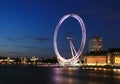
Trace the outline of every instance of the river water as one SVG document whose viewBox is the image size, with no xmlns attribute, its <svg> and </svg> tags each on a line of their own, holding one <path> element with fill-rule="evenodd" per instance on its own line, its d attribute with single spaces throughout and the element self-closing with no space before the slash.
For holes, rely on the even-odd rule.
<svg viewBox="0 0 120 84">
<path fill-rule="evenodd" d="M 64 68 L 56 67 L 41 67 L 21 66 L 13 67 L 15 66 L 9 67 L 11 66 L 7 66 L 1 67 L 0 65 L 0 84 L 120 84 L 120 69 L 113 69 L 97 68 L 91 69 L 83 68 L 71 67 L 73 68 L 68 67 Z"/>
</svg>

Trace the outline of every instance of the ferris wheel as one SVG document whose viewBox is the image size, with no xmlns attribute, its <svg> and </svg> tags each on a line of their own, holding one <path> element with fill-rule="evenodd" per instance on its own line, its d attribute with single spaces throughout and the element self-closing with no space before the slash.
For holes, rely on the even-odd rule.
<svg viewBox="0 0 120 84">
<path fill-rule="evenodd" d="M 78 62 L 79 58 L 79 57 L 82 53 L 84 49 L 86 40 L 86 29 L 83 21 L 79 15 L 72 13 L 68 14 L 67 14 L 62 17 L 58 23 L 55 30 L 53 40 L 54 50 L 57 57 L 58 61 L 60 64 L 61 65 L 69 64 L 67 65 L 71 66 L 72 65 L 73 66 Z M 67 18 L 69 18 L 70 17 L 75 18 L 79 23 L 81 27 L 82 33 L 82 39 L 80 47 L 78 51 L 76 53 L 76 51 L 73 44 L 72 43 L 71 39 L 73 38 L 67 37 L 68 40 L 70 40 L 70 45 L 72 56 L 71 58 L 67 59 L 63 58 L 60 54 L 58 50 L 57 41 L 57 35 L 61 25 Z"/>
</svg>

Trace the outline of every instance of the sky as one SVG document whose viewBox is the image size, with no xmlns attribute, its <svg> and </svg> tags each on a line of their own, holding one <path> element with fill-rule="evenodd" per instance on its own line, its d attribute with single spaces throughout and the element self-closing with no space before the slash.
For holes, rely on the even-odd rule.
<svg viewBox="0 0 120 84">
<path fill-rule="evenodd" d="M 115 48 L 120 48 L 120 32 L 120 0 L 0 0 L 0 56 L 22 57 L 26 56 L 27 57 L 35 56 L 40 57 L 55 57 L 55 55 L 53 47 L 53 37 L 55 28 L 60 19 L 66 14 L 71 13 L 75 13 L 79 15 L 81 17 L 85 24 L 86 28 L 86 34 L 87 36 L 86 41 L 86 45 L 84 51 L 85 52 L 89 51 L 88 50 L 88 41 L 91 37 L 96 36 L 101 36 L 103 39 L 103 50 L 107 49 L 108 47 Z M 77 51 L 79 48 L 82 36 L 81 35 L 81 28 L 79 24 L 76 20 L 72 18 L 67 18 L 62 24 L 58 33 L 58 45 L 60 53 L 65 56 L 70 54 L 69 43 L 66 39 L 67 36 L 73 37 L 75 38 L 73 42 L 73 43 L 76 48 Z"/>
</svg>

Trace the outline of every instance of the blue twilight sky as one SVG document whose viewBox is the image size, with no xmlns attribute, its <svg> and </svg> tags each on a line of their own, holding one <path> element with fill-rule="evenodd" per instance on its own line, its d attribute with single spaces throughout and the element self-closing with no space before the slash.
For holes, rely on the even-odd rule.
<svg viewBox="0 0 120 84">
<path fill-rule="evenodd" d="M 53 37 L 55 28 L 57 24 L 61 17 L 62 17 L 66 14 L 71 13 L 77 13 L 83 20 L 85 24 L 87 33 L 87 39 L 86 43 L 85 52 L 87 52 L 88 46 L 88 41 L 90 37 L 97 36 L 102 36 L 103 40 L 103 49 L 107 49 L 109 47 L 120 48 L 120 0 L 0 0 L 0 56 L 14 56 L 18 57 L 25 56 L 32 57 L 30 56 L 46 57 L 55 56 L 53 48 Z M 68 18 L 61 26 L 61 28 L 58 34 L 58 45 L 60 53 L 66 56 L 70 54 L 69 51 L 69 44 L 67 40 L 66 42 L 66 36 L 71 36 L 75 38 L 74 43 L 73 43 L 76 47 L 76 51 L 80 45 L 81 39 L 81 30 L 79 24 L 76 20 L 72 18 Z"/>
</svg>

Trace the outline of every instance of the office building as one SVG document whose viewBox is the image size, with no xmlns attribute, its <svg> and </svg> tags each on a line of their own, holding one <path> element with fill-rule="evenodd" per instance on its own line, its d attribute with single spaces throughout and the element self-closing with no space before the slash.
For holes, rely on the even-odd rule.
<svg viewBox="0 0 120 84">
<path fill-rule="evenodd" d="M 100 51 L 102 51 L 102 43 L 103 45 L 102 41 L 102 37 L 92 37 L 91 39 L 90 37 L 89 44 L 89 52 Z"/>
</svg>

